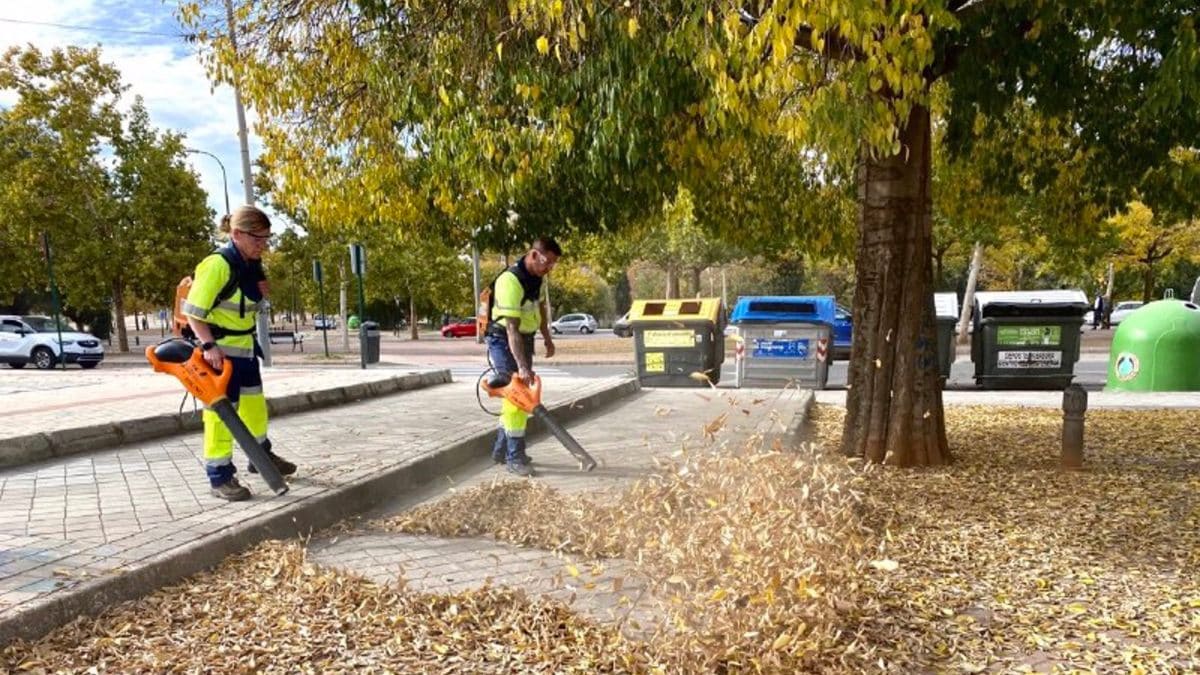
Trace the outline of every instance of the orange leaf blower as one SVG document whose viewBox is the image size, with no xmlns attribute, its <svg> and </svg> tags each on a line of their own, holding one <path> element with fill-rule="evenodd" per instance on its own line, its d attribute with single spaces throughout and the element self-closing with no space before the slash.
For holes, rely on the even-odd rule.
<svg viewBox="0 0 1200 675">
<path fill-rule="evenodd" d="M 484 379 L 480 381 L 480 387 L 492 398 L 503 398 L 537 419 L 553 434 L 580 463 L 581 471 L 591 471 L 597 464 L 593 457 L 555 420 L 541 402 L 541 379 L 534 374 L 532 384 L 527 384 L 519 378 L 509 375 L 494 377 L 490 380 Z"/>
<path fill-rule="evenodd" d="M 232 374 L 232 362 L 227 359 L 219 375 L 203 358 L 201 349 L 185 339 L 170 339 L 153 346 L 148 346 L 145 353 L 155 372 L 167 373 L 175 377 L 184 385 L 185 389 L 218 415 L 271 489 L 278 495 L 288 492 L 288 485 L 265 451 L 238 416 L 235 408 L 226 395 L 227 386 Z"/>
</svg>

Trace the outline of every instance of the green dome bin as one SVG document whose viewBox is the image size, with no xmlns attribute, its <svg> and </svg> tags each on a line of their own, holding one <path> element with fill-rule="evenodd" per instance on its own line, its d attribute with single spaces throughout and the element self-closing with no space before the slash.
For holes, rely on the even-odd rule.
<svg viewBox="0 0 1200 675">
<path fill-rule="evenodd" d="M 1200 305 L 1178 300 L 1166 299 L 1149 303 L 1134 312 L 1121 322 L 1113 338 L 1108 366 L 1107 391 L 1140 392 L 1179 391 L 1200 391 Z"/>
</svg>

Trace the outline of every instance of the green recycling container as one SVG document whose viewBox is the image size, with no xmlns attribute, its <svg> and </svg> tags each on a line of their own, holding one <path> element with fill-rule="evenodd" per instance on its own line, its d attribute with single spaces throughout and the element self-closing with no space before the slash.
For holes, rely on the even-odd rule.
<svg viewBox="0 0 1200 675">
<path fill-rule="evenodd" d="M 999 292 L 976 292 L 973 311 L 972 356 L 977 384 L 988 389 L 1063 389 L 1071 383 L 1080 351 L 1080 332 L 1084 315 L 1090 306 L 1086 296 L 1081 290 L 1058 290 Z"/>
<path fill-rule="evenodd" d="M 1106 391 L 1129 392 L 1200 391 L 1200 305 L 1175 299 L 1166 299 L 1145 304 L 1123 320 L 1114 335 L 1110 353 Z"/>
<path fill-rule="evenodd" d="M 349 315 L 347 322 L 347 327 L 352 330 L 355 330 L 359 329 L 361 322 L 357 315 Z"/>
</svg>

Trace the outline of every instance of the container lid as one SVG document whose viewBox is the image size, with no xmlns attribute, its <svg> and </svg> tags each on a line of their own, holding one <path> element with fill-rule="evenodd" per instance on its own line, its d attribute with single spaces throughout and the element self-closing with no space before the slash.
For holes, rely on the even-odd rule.
<svg viewBox="0 0 1200 675">
<path fill-rule="evenodd" d="M 1004 316 L 1012 317 L 1021 316 L 1082 316 L 1091 306 L 1085 293 L 1077 289 L 1061 289 L 1057 290 L 979 292 L 975 293 L 975 303 L 976 315 L 981 318 Z"/>
<path fill-rule="evenodd" d="M 723 322 L 721 298 L 689 298 L 688 299 L 634 300 L 629 313 L 629 323 L 633 323 L 696 321 L 701 320 L 718 324 Z"/>
<path fill-rule="evenodd" d="M 835 321 L 836 303 L 833 296 L 748 296 L 739 298 L 732 313 L 731 322 L 735 323 L 750 322 L 813 322 L 831 324 Z"/>
<path fill-rule="evenodd" d="M 959 316 L 959 307 L 957 294 L 953 292 L 947 292 L 943 293 L 934 293 L 935 315 L 939 318 L 948 318 L 957 319 Z"/>
</svg>

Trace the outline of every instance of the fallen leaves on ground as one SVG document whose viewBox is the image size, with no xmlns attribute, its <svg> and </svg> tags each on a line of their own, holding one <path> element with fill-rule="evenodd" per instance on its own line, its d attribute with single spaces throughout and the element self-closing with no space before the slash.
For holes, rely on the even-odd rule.
<svg viewBox="0 0 1200 675">
<path fill-rule="evenodd" d="M 687 457 L 615 499 L 594 504 L 587 496 L 565 495 L 528 481 L 479 488 L 401 516 L 389 525 L 405 531 L 498 536 L 509 541 L 595 556 L 621 556 L 638 562 L 642 572 L 665 582 L 668 629 L 650 641 L 653 655 L 678 671 L 753 670 L 1017 672 L 1032 669 L 1093 672 L 1194 672 L 1200 669 L 1200 448 L 1193 411 L 1093 411 L 1088 414 L 1084 471 L 1060 471 L 1061 412 L 1042 408 L 948 407 L 947 431 L 956 461 L 948 467 L 920 470 L 887 469 L 837 457 L 844 411 L 819 405 L 813 416 L 815 446 L 781 453 L 758 448 L 736 455 Z"/>
<path fill-rule="evenodd" d="M 8 647 L 0 667 L 135 672 L 208 669 L 217 670 L 467 672 L 587 671 L 744 672 L 1020 672 L 1030 670 L 1163 673 L 1200 671 L 1200 477 L 1194 411 L 1093 411 L 1088 414 L 1084 471 L 1064 472 L 1057 465 L 1062 413 L 1053 410 L 985 407 L 947 409 L 947 431 L 956 462 L 936 469 L 895 470 L 837 456 L 843 411 L 819 405 L 813 415 L 813 443 L 783 450 L 775 443 L 682 450 L 664 447 L 661 468 L 614 499 L 558 492 L 535 481 L 504 482 L 466 490 L 371 527 L 448 536 L 491 535 L 507 541 L 590 556 L 627 558 L 658 585 L 662 629 L 639 644 L 571 614 L 562 606 L 491 588 L 439 598 L 386 588 L 307 565 L 297 545 L 270 544 L 217 569 L 97 619 L 78 621 L 37 644 Z"/>
<path fill-rule="evenodd" d="M 576 617 L 563 604 L 531 599 L 512 589 L 490 588 L 454 595 L 428 595 L 380 586 L 357 577 L 317 567 L 306 561 L 301 543 L 270 542 L 230 559 L 214 570 L 115 609 L 97 619 L 81 618 L 34 644 L 16 643 L 0 652 L 0 672 L 161 673 L 515 673 L 607 672 L 637 670 L 641 657 L 636 648 L 612 630 Z"/>
</svg>

